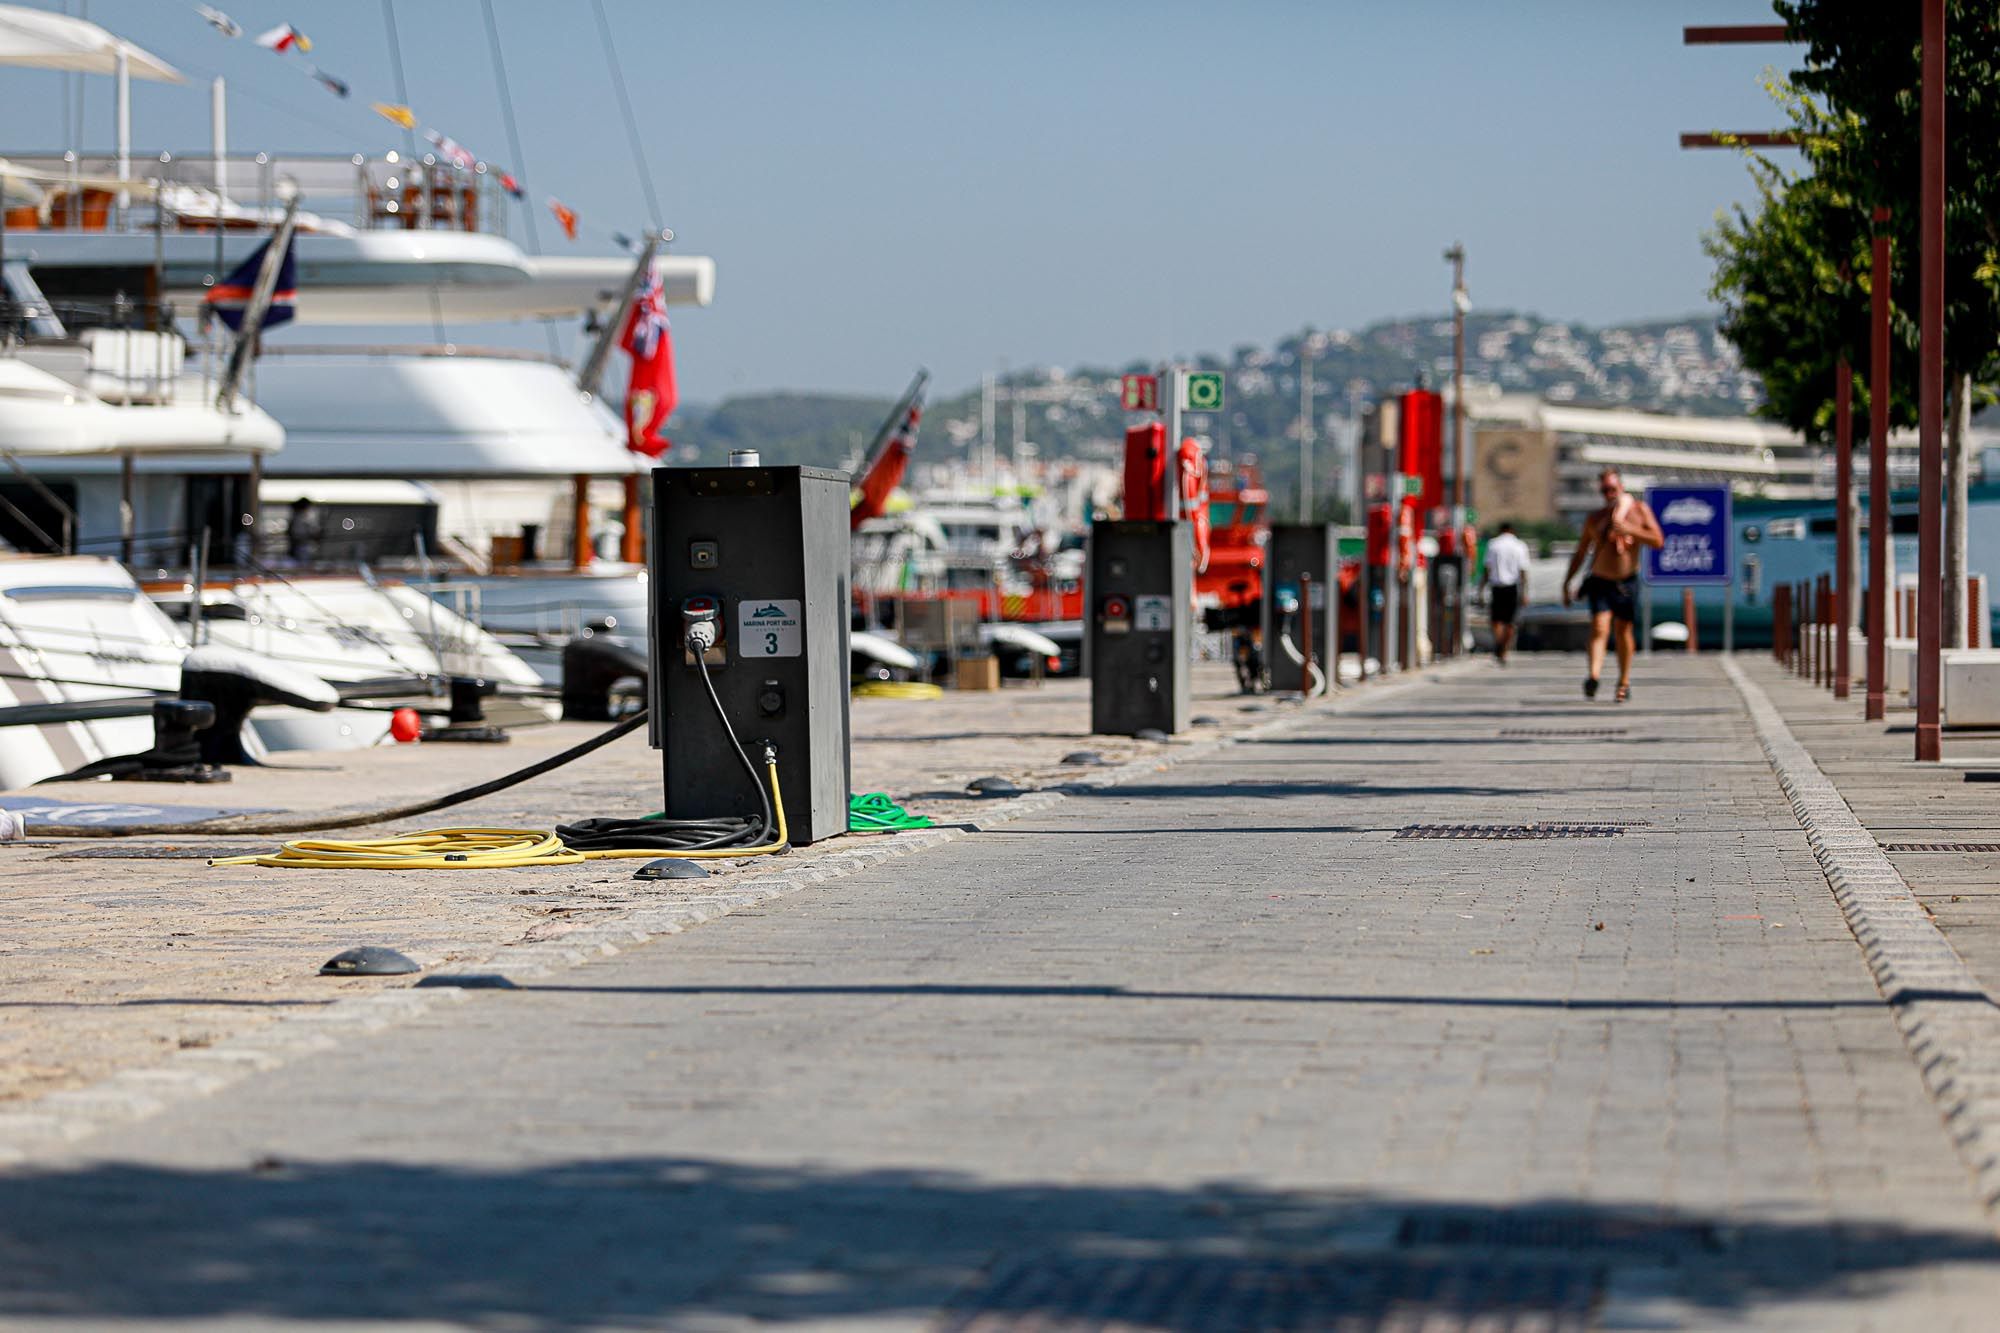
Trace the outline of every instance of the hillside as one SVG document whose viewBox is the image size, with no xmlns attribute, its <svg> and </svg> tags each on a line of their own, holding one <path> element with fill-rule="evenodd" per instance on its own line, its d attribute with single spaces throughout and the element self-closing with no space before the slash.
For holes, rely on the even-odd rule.
<svg viewBox="0 0 2000 1333">
<path fill-rule="evenodd" d="M 1618 405 L 1701 415 L 1742 415 L 1758 403 L 1758 389 L 1707 316 L 1592 329 L 1512 312 L 1473 313 L 1467 320 L 1468 382 L 1563 402 Z M 1451 323 L 1445 318 L 1385 321 L 1356 332 L 1304 330 L 1265 346 L 1243 344 L 1225 356 L 1203 356 L 1199 367 L 1228 372 L 1227 411 L 1213 418 L 1193 417 L 1190 429 L 1209 436 L 1220 454 L 1259 456 L 1273 495 L 1295 494 L 1301 354 L 1313 359 L 1315 426 L 1321 441 L 1336 437 L 1353 409 L 1423 379 L 1436 387 L 1451 374 Z M 687 407 L 672 428 L 677 461 L 721 462 L 731 448 L 758 447 L 766 461 L 840 467 L 863 449 L 889 410 L 891 398 L 781 393 L 733 397 L 711 408 Z M 995 414 L 996 449 L 1006 457 L 1019 437 L 1042 457 L 1111 457 L 1117 450 L 1124 419 L 1117 400 L 1119 374 L 1153 368 L 1137 365 L 1017 371 L 1000 381 Z M 918 457 L 931 462 L 965 459 L 980 439 L 980 392 L 977 387 L 946 397 L 932 396 Z"/>
</svg>

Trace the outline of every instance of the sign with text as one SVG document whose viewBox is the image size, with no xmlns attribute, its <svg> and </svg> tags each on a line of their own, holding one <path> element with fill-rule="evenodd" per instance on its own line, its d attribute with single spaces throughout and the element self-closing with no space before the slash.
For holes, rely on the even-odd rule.
<svg viewBox="0 0 2000 1333">
<path fill-rule="evenodd" d="M 1732 519 L 1731 491 L 1725 486 L 1661 486 L 1648 489 L 1647 500 L 1660 524 L 1665 544 L 1658 550 L 1644 549 L 1644 576 L 1648 583 L 1663 585 L 1726 584 L 1732 577 L 1731 545 Z"/>
<path fill-rule="evenodd" d="M 1158 411 L 1158 378 L 1152 375 L 1138 374 L 1129 374 L 1122 377 L 1121 403 L 1126 411 Z"/>
</svg>

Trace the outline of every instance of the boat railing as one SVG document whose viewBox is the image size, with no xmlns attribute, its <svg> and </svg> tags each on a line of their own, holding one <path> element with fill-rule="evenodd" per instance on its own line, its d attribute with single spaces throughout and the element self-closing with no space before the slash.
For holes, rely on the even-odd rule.
<svg viewBox="0 0 2000 1333">
<path fill-rule="evenodd" d="M 41 197 L 5 210 L 5 226 L 12 232 L 224 232 L 268 229 L 282 216 L 288 199 L 296 194 L 301 203 L 300 231 L 343 233 L 385 230 L 441 230 L 505 234 L 505 188 L 500 170 L 476 159 L 461 166 L 430 152 L 411 157 L 393 150 L 380 154 L 160 154 L 121 165 L 116 153 L 6 153 L 9 179 L 30 184 Z"/>
<path fill-rule="evenodd" d="M 512 347 L 470 345 L 461 343 L 356 343 L 352 344 L 266 344 L 260 350 L 260 356 L 266 358 L 309 357 L 417 357 L 447 359 L 467 358 L 542 363 L 567 366 L 562 359 L 548 353 Z"/>
</svg>

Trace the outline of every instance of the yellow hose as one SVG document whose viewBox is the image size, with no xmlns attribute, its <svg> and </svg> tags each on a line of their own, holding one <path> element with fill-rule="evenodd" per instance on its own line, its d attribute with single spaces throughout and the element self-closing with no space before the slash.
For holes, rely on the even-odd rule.
<svg viewBox="0 0 2000 1333">
<path fill-rule="evenodd" d="M 431 830 L 376 839 L 348 840 L 310 839 L 287 842 L 277 852 L 211 859 L 211 866 L 253 865 L 270 868 L 310 868 L 351 870 L 474 869 L 573 864 L 589 860 L 618 858 L 718 860 L 776 853 L 788 849 L 788 828 L 776 762 L 767 762 L 767 774 L 777 826 L 776 840 L 757 846 L 667 852 L 656 848 L 609 849 L 578 852 L 564 845 L 553 833 L 536 830 L 471 827 Z"/>
<path fill-rule="evenodd" d="M 869 697 L 911 700 L 933 700 L 941 698 L 944 692 L 940 686 L 923 682 L 870 680 L 856 685 L 851 690 L 852 697 Z"/>
</svg>

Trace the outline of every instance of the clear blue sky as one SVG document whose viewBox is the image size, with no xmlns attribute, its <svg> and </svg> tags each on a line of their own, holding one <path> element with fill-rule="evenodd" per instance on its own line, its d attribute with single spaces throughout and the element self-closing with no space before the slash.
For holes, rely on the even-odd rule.
<svg viewBox="0 0 2000 1333">
<path fill-rule="evenodd" d="M 920 362 L 955 390 L 990 368 L 1167 357 L 1449 307 L 1445 245 L 1463 239 L 1474 302 L 1593 323 L 1688 313 L 1708 306 L 1700 235 L 1719 207 L 1749 192 L 1733 154 L 1680 152 L 1678 131 L 1773 125 L 1759 73 L 1789 58 L 1783 47 L 1683 47 L 1682 24 L 1771 21 L 1759 0 L 1108 3 L 1012 0 L 1005 4 L 606 0 L 676 248 L 718 260 L 716 304 L 674 317 L 684 396 L 697 401 L 773 386 L 892 394 Z M 92 18 L 200 77 L 191 87 L 136 86 L 136 147 L 205 151 L 209 74 L 231 80 L 231 149 L 386 151 L 401 139 L 366 103 L 397 100 L 380 0 L 217 0 L 251 33 L 290 20 L 315 39 L 311 60 L 354 85 L 342 103 L 276 55 L 215 34 L 184 0 L 68 0 Z M 649 222 L 587 0 L 496 0 L 534 205 L 560 195 L 592 226 L 575 249 L 609 252 L 608 230 L 636 231 Z M 495 163 L 510 158 L 478 0 L 396 0 L 410 99 L 422 119 Z M 1 151 L 62 147 L 57 75 L 0 68 Z M 110 145 L 112 84 L 89 78 L 84 146 Z M 544 246 L 569 248 L 540 213 Z"/>
</svg>

